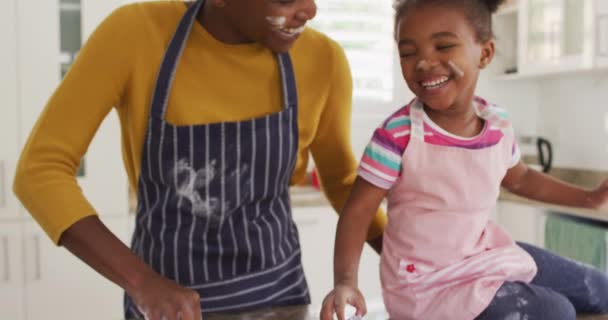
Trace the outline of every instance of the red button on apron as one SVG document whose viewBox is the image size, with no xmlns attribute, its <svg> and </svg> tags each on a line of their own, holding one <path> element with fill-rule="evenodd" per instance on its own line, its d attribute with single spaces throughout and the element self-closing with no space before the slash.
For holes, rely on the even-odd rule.
<svg viewBox="0 0 608 320">
<path fill-rule="evenodd" d="M 406 268 L 407 272 L 412 273 L 416 270 L 415 266 L 412 264 L 410 264 L 406 266 Z"/>
</svg>

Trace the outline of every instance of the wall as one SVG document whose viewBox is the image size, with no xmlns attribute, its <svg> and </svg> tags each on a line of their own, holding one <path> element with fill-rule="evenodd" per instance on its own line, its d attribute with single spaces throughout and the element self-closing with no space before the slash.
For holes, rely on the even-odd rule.
<svg viewBox="0 0 608 320">
<path fill-rule="evenodd" d="M 540 102 L 540 111 L 543 116 L 540 118 L 538 130 L 540 134 L 545 135 L 553 141 L 554 147 L 555 166 L 608 171 L 608 71 L 601 74 L 587 74 L 562 76 L 543 80 L 540 85 L 540 96 L 544 98 Z"/>
<path fill-rule="evenodd" d="M 351 134 L 352 138 L 353 149 L 358 161 L 362 154 L 374 131 L 386 118 L 402 106 L 408 103 L 414 96 L 407 87 L 402 77 L 396 48 L 392 47 L 393 53 L 393 63 L 394 67 L 392 71 L 393 87 L 393 96 L 391 100 L 387 102 L 358 99 L 354 99 L 353 103 L 352 124 L 352 130 Z"/>
</svg>

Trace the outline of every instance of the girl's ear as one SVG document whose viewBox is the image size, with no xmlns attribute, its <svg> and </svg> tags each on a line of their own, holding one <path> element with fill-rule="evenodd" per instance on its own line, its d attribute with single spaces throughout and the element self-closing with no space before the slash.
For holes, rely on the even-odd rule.
<svg viewBox="0 0 608 320">
<path fill-rule="evenodd" d="M 480 69 L 484 69 L 492 60 L 494 56 L 495 52 L 495 44 L 494 40 L 489 40 L 481 44 L 482 53 L 481 54 L 479 66 Z"/>
</svg>

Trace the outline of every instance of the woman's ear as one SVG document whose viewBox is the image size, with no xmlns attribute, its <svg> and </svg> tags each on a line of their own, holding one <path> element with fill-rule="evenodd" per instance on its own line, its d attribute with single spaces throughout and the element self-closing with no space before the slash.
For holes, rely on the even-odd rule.
<svg viewBox="0 0 608 320">
<path fill-rule="evenodd" d="M 482 50 L 479 65 L 480 69 L 484 69 L 492 60 L 494 56 L 495 52 L 495 44 L 494 40 L 489 40 L 480 45 L 482 46 Z"/>
</svg>

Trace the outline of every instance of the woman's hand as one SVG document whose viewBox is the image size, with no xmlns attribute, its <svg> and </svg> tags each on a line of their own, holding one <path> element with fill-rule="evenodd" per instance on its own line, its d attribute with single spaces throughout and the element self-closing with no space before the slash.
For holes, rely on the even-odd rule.
<svg viewBox="0 0 608 320">
<path fill-rule="evenodd" d="M 608 180 L 605 180 L 600 186 L 591 192 L 589 199 L 591 208 L 601 210 L 608 211 Z"/>
<path fill-rule="evenodd" d="M 197 292 L 180 286 L 176 283 L 157 274 L 151 274 L 142 279 L 140 286 L 136 289 L 129 293 L 138 309 L 144 316 L 146 320 L 202 320 L 200 304 L 200 298 Z"/>
<path fill-rule="evenodd" d="M 347 304 L 348 304 L 356 308 L 356 316 L 364 316 L 367 312 L 364 298 L 360 291 L 356 287 L 349 285 L 342 285 L 340 284 L 335 286 L 334 290 L 326 296 L 323 302 L 321 313 L 321 320 L 332 320 L 334 313 L 337 314 L 339 320 L 345 320 L 344 310 Z"/>
</svg>

